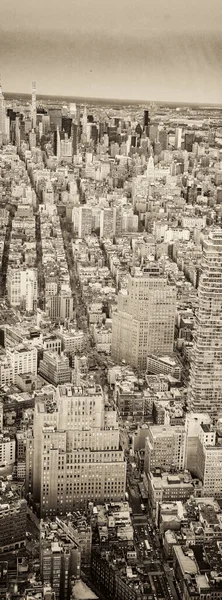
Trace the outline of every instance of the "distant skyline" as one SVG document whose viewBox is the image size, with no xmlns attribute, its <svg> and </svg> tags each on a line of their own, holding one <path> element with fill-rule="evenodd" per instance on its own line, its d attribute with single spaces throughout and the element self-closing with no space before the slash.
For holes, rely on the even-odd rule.
<svg viewBox="0 0 222 600">
<path fill-rule="evenodd" d="M 221 66 L 222 44 L 220 29 L 222 22 L 222 0 L 213 0 L 209 3 L 203 0 L 153 0 L 153 4 L 147 0 L 113 0 L 109 3 L 105 0 L 63 0 L 63 2 L 38 0 L 35 4 L 27 0 L 1 0 L 0 39 L 0 71 L 3 89 L 8 92 L 30 93 L 32 80 L 37 81 L 37 93 L 41 94 L 118 99 L 209 103 L 222 104 Z"/>
</svg>

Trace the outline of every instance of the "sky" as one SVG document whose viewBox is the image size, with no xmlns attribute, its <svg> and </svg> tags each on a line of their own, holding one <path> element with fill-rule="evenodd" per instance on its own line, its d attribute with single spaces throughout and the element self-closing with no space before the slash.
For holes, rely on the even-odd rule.
<svg viewBox="0 0 222 600">
<path fill-rule="evenodd" d="M 222 0 L 39 0 L 0 0 L 0 73 L 4 91 L 29 93 L 33 79 L 37 84 L 37 93 L 107 98 L 134 99 L 158 101 L 222 103 L 222 79 L 221 74 L 222 52 Z"/>
</svg>

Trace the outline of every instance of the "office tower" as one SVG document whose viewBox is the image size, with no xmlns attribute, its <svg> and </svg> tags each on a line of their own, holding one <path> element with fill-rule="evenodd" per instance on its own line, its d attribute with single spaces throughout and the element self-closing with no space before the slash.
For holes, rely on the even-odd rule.
<svg viewBox="0 0 222 600">
<path fill-rule="evenodd" d="M 41 140 L 43 133 L 43 124 L 41 120 L 38 124 L 38 130 L 39 140 Z"/>
<path fill-rule="evenodd" d="M 122 232 L 122 207 L 120 206 L 114 206 L 113 211 L 113 215 L 114 223 L 113 232 L 116 237 L 121 236 Z"/>
<path fill-rule="evenodd" d="M 158 132 L 158 141 L 161 147 L 160 146 L 160 150 L 167 150 L 168 146 L 168 133 L 166 129 L 160 129 Z"/>
<path fill-rule="evenodd" d="M 185 468 L 189 470 L 193 474 L 197 475 L 197 456 L 199 441 L 200 425 L 210 425 L 211 420 L 209 415 L 206 413 L 197 413 L 191 412 L 186 415 L 185 425 L 186 437 L 186 449 Z"/>
<path fill-rule="evenodd" d="M 32 127 L 35 131 L 36 127 L 36 116 L 37 112 L 36 107 L 36 82 L 32 82 L 32 94 L 31 115 Z"/>
<path fill-rule="evenodd" d="M 71 136 L 72 118 L 66 116 L 62 116 L 62 131 L 64 131 L 68 136 L 69 139 Z"/>
<path fill-rule="evenodd" d="M 93 140 L 94 144 L 97 144 L 98 138 L 98 128 L 96 124 L 97 123 L 92 123 L 91 126 L 91 139 Z"/>
<path fill-rule="evenodd" d="M 131 147 L 131 134 L 127 136 L 126 147 L 126 152 L 127 156 L 129 155 Z"/>
<path fill-rule="evenodd" d="M 3 95 L 1 83 L 0 84 L 0 133 L 4 135 L 5 133 L 5 122 L 6 118 L 5 103 L 4 97 Z"/>
<path fill-rule="evenodd" d="M 149 126 L 150 122 L 149 112 L 147 109 L 145 110 L 144 111 L 143 125 L 144 129 Z"/>
<path fill-rule="evenodd" d="M 114 217 L 113 208 L 105 208 L 101 211 L 100 216 L 100 239 L 104 238 L 104 239 L 113 237 L 114 227 Z"/>
<path fill-rule="evenodd" d="M 119 430 L 116 411 L 106 406 L 101 386 L 93 384 L 82 387 L 75 387 L 70 384 L 56 387 L 55 398 L 37 401 L 35 405 L 34 424 L 33 485 L 33 493 L 35 501 L 39 503 L 41 516 L 64 514 L 71 511 L 76 507 L 84 507 L 91 501 L 99 503 L 123 500 L 125 495 L 126 464 L 124 460 L 124 453 L 120 448 Z"/>
<path fill-rule="evenodd" d="M 122 232 L 133 232 L 138 231 L 138 215 L 133 214 L 133 210 L 129 210 L 125 211 L 123 209 L 122 218 Z"/>
<path fill-rule="evenodd" d="M 76 123 L 72 123 L 72 129 L 71 133 L 72 141 L 72 151 L 74 156 L 76 156 L 78 152 L 78 141 L 79 131 L 78 124 Z"/>
<path fill-rule="evenodd" d="M 39 367 L 38 371 L 40 375 L 50 383 L 56 385 L 70 382 L 71 375 L 69 365 L 69 360 L 67 356 L 63 355 L 58 356 L 58 353 L 49 351 L 44 353 L 43 360 L 40 360 Z"/>
<path fill-rule="evenodd" d="M 20 120 L 19 115 L 16 115 L 15 124 L 15 140 L 17 147 L 20 147 L 21 136 L 20 135 Z"/>
<path fill-rule="evenodd" d="M 177 149 L 181 149 L 182 137 L 182 128 L 177 127 L 175 133 L 175 148 Z"/>
<path fill-rule="evenodd" d="M 77 115 L 77 110 L 76 103 L 70 103 L 69 106 L 69 114 L 71 118 L 71 119 L 75 119 Z"/>
<path fill-rule="evenodd" d="M 50 128 L 50 119 L 49 115 L 42 115 L 42 120 L 43 134 L 47 134 L 49 132 Z"/>
<path fill-rule="evenodd" d="M 141 137 L 143 132 L 143 130 L 140 124 L 138 123 L 135 128 L 135 132 L 140 140 Z"/>
<path fill-rule="evenodd" d="M 29 141 L 30 149 L 35 148 L 36 146 L 36 135 L 34 129 L 32 129 L 32 130 L 29 134 Z"/>
<path fill-rule="evenodd" d="M 113 142 L 117 142 L 117 136 L 118 138 L 117 130 L 116 126 L 110 126 L 107 128 L 107 132 L 109 137 L 109 141 L 110 143 Z"/>
<path fill-rule="evenodd" d="M 195 456 L 196 471 L 196 475 L 201 479 L 203 487 L 202 488 L 202 496 L 221 497 L 222 489 L 222 446 L 216 432 L 215 428 L 210 424 L 201 423 L 199 426 L 199 436 L 196 457 Z"/>
<path fill-rule="evenodd" d="M 57 156 L 58 160 L 60 160 L 61 154 L 61 141 L 59 128 L 57 126 L 56 132 L 54 132 L 54 147 L 55 155 Z"/>
<path fill-rule="evenodd" d="M 118 296 L 118 304 L 117 311 L 113 313 L 112 326 L 112 358 L 118 362 L 124 360 L 134 367 L 141 369 L 146 369 L 147 359 L 147 355 L 159 353 L 168 354 L 173 351 L 175 314 L 176 308 L 176 290 L 173 286 L 169 285 L 166 277 L 160 273 L 158 265 L 152 263 L 142 270 L 135 268 L 131 269 L 131 273 L 129 274 L 127 290 L 121 291 Z"/>
<path fill-rule="evenodd" d="M 152 142 L 156 142 L 158 137 L 158 125 L 157 123 L 155 124 L 150 125 L 149 130 L 149 138 Z"/>
<path fill-rule="evenodd" d="M 62 125 L 62 114 L 61 109 L 57 108 L 50 108 L 48 109 L 48 113 L 50 120 L 50 125 L 51 131 L 56 131 L 58 127 L 59 131 L 61 131 Z"/>
<path fill-rule="evenodd" d="M 73 316 L 73 298 L 71 292 L 67 291 L 62 291 L 58 294 L 46 297 L 46 309 L 48 313 L 51 320 L 54 321 L 59 321 L 63 323 L 67 320 L 72 320 Z"/>
<path fill-rule="evenodd" d="M 147 169 L 147 178 L 149 183 L 153 183 L 155 179 L 155 173 L 154 160 L 152 155 L 151 155 L 148 160 Z"/>
<path fill-rule="evenodd" d="M 215 417 L 222 407 L 222 374 L 221 370 L 222 358 L 222 230 L 210 232 L 208 236 L 204 238 L 203 245 L 203 253 L 200 276 L 198 291 L 198 297 L 199 303 L 196 318 L 193 353 L 191 365 L 191 372 L 189 396 L 189 401 L 194 410 L 208 412 Z"/>
<path fill-rule="evenodd" d="M 21 306 L 28 312 L 32 312 L 36 309 L 37 303 L 37 270 L 34 268 L 21 268 L 23 267 L 15 268 L 9 267 L 7 275 L 7 294 L 9 302 L 11 306 Z"/>
<path fill-rule="evenodd" d="M 184 149 L 188 152 L 192 152 L 193 144 L 195 140 L 195 133 L 193 132 L 186 132 L 184 138 Z"/>
<path fill-rule="evenodd" d="M 87 134 L 87 125 L 88 121 L 87 116 L 87 109 L 85 105 L 84 107 L 82 121 L 82 132 L 85 137 Z"/>
<path fill-rule="evenodd" d="M 60 156 L 61 160 L 65 161 L 70 163 L 72 160 L 72 140 L 70 137 L 69 139 L 66 133 L 64 135 L 64 139 L 61 139 L 60 144 Z"/>
<path fill-rule="evenodd" d="M 185 427 L 182 425 L 178 426 L 164 425 L 154 425 L 149 427 L 148 434 L 145 443 L 145 453 L 144 468 L 145 472 L 151 472 L 158 468 L 162 470 L 167 471 L 173 468 L 176 471 L 184 469 L 185 463 L 185 456 L 186 442 Z"/>
<path fill-rule="evenodd" d="M 6 139 L 7 143 L 10 143 L 11 136 L 10 125 L 10 118 L 7 116 L 6 115 L 5 122 L 5 131 Z"/>
<path fill-rule="evenodd" d="M 86 236 L 91 234 L 92 230 L 92 208 L 89 206 L 80 206 L 78 210 L 79 215 L 78 216 L 78 237 L 81 238 L 85 238 Z"/>
</svg>

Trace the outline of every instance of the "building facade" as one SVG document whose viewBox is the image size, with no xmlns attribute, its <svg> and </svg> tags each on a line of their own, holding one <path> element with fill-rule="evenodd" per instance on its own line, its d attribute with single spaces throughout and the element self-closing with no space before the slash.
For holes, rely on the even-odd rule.
<svg viewBox="0 0 222 600">
<path fill-rule="evenodd" d="M 75 506 L 83 507 L 90 501 L 101 503 L 111 500 L 124 500 L 126 473 L 126 464 L 124 460 L 124 453 L 120 448 L 119 429 L 117 421 L 116 411 L 105 408 L 101 386 L 73 387 L 70 383 L 57 388 L 55 398 L 36 402 L 34 421 L 33 485 L 33 493 L 35 501 L 40 505 L 40 512 L 41 516 L 61 514 L 72 511 Z"/>
<path fill-rule="evenodd" d="M 136 269 L 129 274 L 127 295 L 125 291 L 119 293 L 117 311 L 113 313 L 112 326 L 112 347 L 111 351 L 113 359 L 120 363 L 123 359 L 134 367 L 145 370 L 147 365 L 147 356 L 161 352 L 163 354 L 171 354 L 173 350 L 174 336 L 174 329 L 176 305 L 176 291 L 174 287 L 168 284 L 166 277 L 160 274 L 158 266 L 153 263 L 150 267 L 146 267 L 143 271 Z"/>
<path fill-rule="evenodd" d="M 200 278 L 198 292 L 199 305 L 196 317 L 196 325 L 194 335 L 194 343 L 191 370 L 189 400 L 191 407 L 196 411 L 205 411 L 216 417 L 222 406 L 222 378 L 221 374 L 222 354 L 222 231 L 209 232 L 209 236 L 203 240 L 203 254 Z"/>
</svg>

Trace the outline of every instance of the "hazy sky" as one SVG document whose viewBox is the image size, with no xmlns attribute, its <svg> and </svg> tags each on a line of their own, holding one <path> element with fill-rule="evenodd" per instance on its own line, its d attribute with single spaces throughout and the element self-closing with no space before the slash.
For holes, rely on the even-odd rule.
<svg viewBox="0 0 222 600">
<path fill-rule="evenodd" d="M 222 22 L 222 0 L 40 0 L 0 0 L 0 70 L 4 91 L 29 92 L 32 79 L 37 81 L 37 92 L 53 94 L 155 100 L 189 101 L 222 103 L 222 40 L 221 36 Z"/>
</svg>

